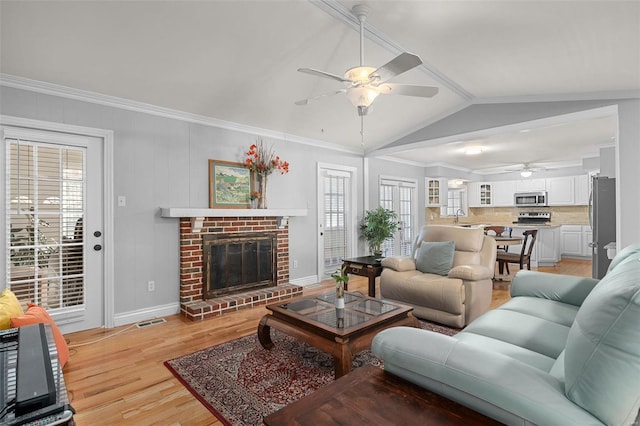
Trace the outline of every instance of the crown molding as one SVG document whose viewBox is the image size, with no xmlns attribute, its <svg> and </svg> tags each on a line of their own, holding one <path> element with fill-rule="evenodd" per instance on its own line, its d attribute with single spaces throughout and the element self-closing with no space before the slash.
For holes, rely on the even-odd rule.
<svg viewBox="0 0 640 426">
<path fill-rule="evenodd" d="M 538 95 L 507 96 L 491 97 L 482 97 L 476 98 L 471 102 L 474 104 L 489 104 L 512 103 L 529 103 L 546 102 L 581 101 L 615 100 L 632 99 L 640 99 L 640 90 L 621 90 L 617 91 L 608 91 L 585 93 L 548 94 Z"/>
<path fill-rule="evenodd" d="M 0 86 L 2 86 L 70 99 L 137 112 L 213 127 L 240 132 L 263 137 L 277 139 L 285 141 L 352 154 L 363 155 L 363 150 L 343 146 L 318 140 L 237 123 L 149 104 L 117 97 L 26 78 L 8 74 L 0 73 Z"/>
</svg>

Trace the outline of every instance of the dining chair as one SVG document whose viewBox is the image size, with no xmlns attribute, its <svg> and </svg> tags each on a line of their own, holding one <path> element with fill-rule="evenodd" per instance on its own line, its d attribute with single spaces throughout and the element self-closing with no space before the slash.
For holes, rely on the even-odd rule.
<svg viewBox="0 0 640 426">
<path fill-rule="evenodd" d="M 503 226 L 486 226 L 484 229 L 485 234 L 490 236 L 507 237 L 512 237 L 512 228 Z M 509 250 L 507 245 L 502 246 L 498 245 L 496 249 L 506 252 Z"/>
<path fill-rule="evenodd" d="M 528 230 L 523 232 L 523 241 L 521 251 L 520 253 L 511 253 L 499 251 L 496 258 L 499 269 L 499 274 L 502 275 L 506 264 L 506 268 L 507 274 L 509 274 L 509 263 L 518 263 L 522 271 L 524 265 L 526 265 L 529 271 L 531 268 L 531 256 L 538 230 Z"/>
</svg>

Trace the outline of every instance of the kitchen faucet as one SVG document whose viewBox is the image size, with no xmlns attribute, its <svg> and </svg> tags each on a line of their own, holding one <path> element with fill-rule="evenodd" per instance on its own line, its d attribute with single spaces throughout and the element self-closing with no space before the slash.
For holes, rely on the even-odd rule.
<svg viewBox="0 0 640 426">
<path fill-rule="evenodd" d="M 455 216 L 454 223 L 457 224 L 459 223 L 459 214 L 461 213 L 463 215 L 465 214 L 463 210 L 462 209 L 458 209 L 455 213 Z"/>
</svg>

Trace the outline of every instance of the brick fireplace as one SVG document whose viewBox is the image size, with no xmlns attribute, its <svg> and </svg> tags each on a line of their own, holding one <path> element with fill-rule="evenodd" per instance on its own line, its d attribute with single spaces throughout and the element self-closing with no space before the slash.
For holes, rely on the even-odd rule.
<svg viewBox="0 0 640 426">
<path fill-rule="evenodd" d="M 280 224 L 277 217 L 249 216 L 245 217 L 204 217 L 198 224 L 198 230 L 194 229 L 192 217 L 180 217 L 180 310 L 187 319 L 197 320 L 220 315 L 226 312 L 272 303 L 302 294 L 302 287 L 289 283 L 289 245 L 288 224 Z M 262 234 L 266 232 L 276 234 L 276 281 L 275 286 L 235 293 L 209 299 L 205 299 L 203 287 L 204 272 L 203 249 L 203 239 L 204 235 L 239 234 L 245 235 L 253 233 Z"/>
</svg>

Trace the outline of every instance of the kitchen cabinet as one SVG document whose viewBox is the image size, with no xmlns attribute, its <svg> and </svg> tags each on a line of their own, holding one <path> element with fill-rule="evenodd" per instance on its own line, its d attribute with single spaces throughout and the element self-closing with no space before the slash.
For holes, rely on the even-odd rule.
<svg viewBox="0 0 640 426">
<path fill-rule="evenodd" d="M 574 177 L 575 183 L 575 198 L 574 196 L 575 205 L 589 205 L 590 187 L 591 183 L 588 174 L 580 175 Z"/>
<path fill-rule="evenodd" d="M 425 197 L 425 203 L 427 207 L 438 207 L 447 206 L 448 201 L 447 194 L 448 183 L 446 178 L 433 178 L 425 177 L 425 188 L 426 192 Z"/>
<path fill-rule="evenodd" d="M 582 256 L 583 251 L 582 234 L 582 225 L 561 225 L 561 254 L 564 256 Z"/>
<path fill-rule="evenodd" d="M 546 179 L 542 178 L 543 179 L 521 179 L 515 181 L 515 192 L 526 192 L 545 191 L 547 190 L 546 185 Z"/>
<path fill-rule="evenodd" d="M 512 236 L 523 236 L 523 232 L 530 229 L 537 229 L 538 231 L 531 258 L 531 267 L 544 266 L 554 266 L 560 259 L 560 227 L 556 226 L 546 227 L 538 227 L 532 226 L 520 227 L 515 224 L 512 228 Z M 522 249 L 521 245 L 509 246 L 509 252 L 519 253 Z"/>
<path fill-rule="evenodd" d="M 592 251 L 589 244 L 592 240 L 592 231 L 590 225 L 563 225 L 561 228 L 561 253 L 563 256 L 574 257 L 585 257 L 590 258 L 592 255 Z"/>
<path fill-rule="evenodd" d="M 548 205 L 551 206 L 575 205 L 575 176 L 568 176 L 566 177 L 546 178 L 546 185 L 548 193 Z"/>
<path fill-rule="evenodd" d="M 584 257 L 593 258 L 593 251 L 590 245 L 593 239 L 593 233 L 590 225 L 584 225 L 582 233 L 582 256 Z"/>
<path fill-rule="evenodd" d="M 515 181 L 497 181 L 493 183 L 493 194 L 492 205 L 496 207 L 509 207 L 514 206 Z"/>
<path fill-rule="evenodd" d="M 557 227 L 541 228 L 538 231 L 536 242 L 537 248 L 537 256 L 538 266 L 554 266 L 560 259 L 560 228 L 556 226 Z"/>
<path fill-rule="evenodd" d="M 471 182 L 468 187 L 468 195 L 469 207 L 488 207 L 493 205 L 493 183 L 485 182 Z"/>
</svg>

